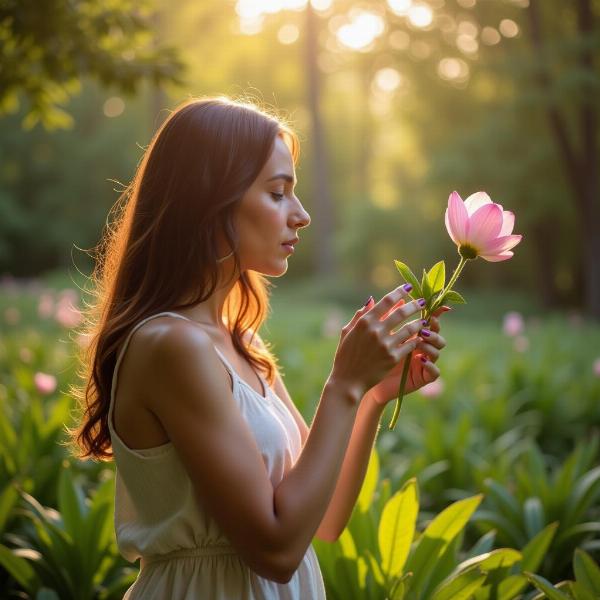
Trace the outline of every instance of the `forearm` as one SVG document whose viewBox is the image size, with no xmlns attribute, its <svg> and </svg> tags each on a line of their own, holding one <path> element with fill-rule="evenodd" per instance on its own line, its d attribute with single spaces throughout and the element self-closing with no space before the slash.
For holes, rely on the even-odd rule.
<svg viewBox="0 0 600 600">
<path fill-rule="evenodd" d="M 317 533 L 320 538 L 329 541 L 337 540 L 350 518 L 365 477 L 371 452 L 377 435 L 381 416 L 385 407 L 375 403 L 365 396 L 360 404 L 351 437 L 334 493 Z"/>
<path fill-rule="evenodd" d="M 296 462 L 275 490 L 274 497 L 274 510 L 277 522 L 276 546 L 287 555 L 292 563 L 299 561 L 305 553 L 322 521 L 329 505 L 340 473 L 359 407 L 361 393 L 329 378 L 325 386 L 308 436 L 301 453 Z"/>
</svg>

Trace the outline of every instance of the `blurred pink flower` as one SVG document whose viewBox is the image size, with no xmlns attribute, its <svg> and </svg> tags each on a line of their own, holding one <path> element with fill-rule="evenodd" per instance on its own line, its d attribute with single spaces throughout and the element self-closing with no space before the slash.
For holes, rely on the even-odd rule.
<svg viewBox="0 0 600 600">
<path fill-rule="evenodd" d="M 33 356 L 32 352 L 29 348 L 25 347 L 21 347 L 19 351 L 19 356 L 22 361 L 27 364 L 30 364 L 32 360 Z"/>
<path fill-rule="evenodd" d="M 515 351 L 520 352 L 525 352 L 529 347 L 529 339 L 523 335 L 519 335 L 515 337 L 513 345 Z"/>
<path fill-rule="evenodd" d="M 55 376 L 41 372 L 37 372 L 34 376 L 34 383 L 37 390 L 40 394 L 45 395 L 52 394 L 55 390 L 57 385 L 57 381 Z"/>
<path fill-rule="evenodd" d="M 512 235 L 515 221 L 514 212 L 504 211 L 502 206 L 493 202 L 486 192 L 480 191 L 469 196 L 464 202 L 458 193 L 455 191 L 450 194 L 445 215 L 445 224 L 451 238 L 458 247 L 459 253 L 463 258 L 472 260 L 480 256 L 485 260 L 492 262 L 504 261 L 512 257 L 514 253 L 509 250 L 517 245 L 522 239 L 522 235 Z"/>
<path fill-rule="evenodd" d="M 60 296 L 56 307 L 55 316 L 56 321 L 65 327 L 72 328 L 80 325 L 83 319 L 83 316 L 80 310 L 76 307 L 77 299 L 77 293 L 73 290 L 63 290 Z"/>
<path fill-rule="evenodd" d="M 339 309 L 333 308 L 327 314 L 322 326 L 322 335 L 327 338 L 330 338 L 339 336 L 342 328 L 344 326 L 343 315 Z"/>
<path fill-rule="evenodd" d="M 5 309 L 4 314 L 5 320 L 7 324 L 13 325 L 17 324 L 20 320 L 21 315 L 20 310 L 16 307 L 11 306 Z"/>
<path fill-rule="evenodd" d="M 504 316 L 503 323 L 503 328 L 504 334 L 510 337 L 516 336 L 522 333 L 524 329 L 524 320 L 521 314 L 515 311 L 510 311 Z"/>
<path fill-rule="evenodd" d="M 439 396 L 443 392 L 444 388 L 444 383 L 439 376 L 437 379 L 430 383 L 420 388 L 419 391 L 423 396 L 431 398 Z"/>
<path fill-rule="evenodd" d="M 599 377 L 600 377 L 600 357 L 596 359 L 593 364 L 593 370 L 595 375 Z"/>
<path fill-rule="evenodd" d="M 48 291 L 44 291 L 39 297 L 38 306 L 38 313 L 40 317 L 44 318 L 48 318 L 52 316 L 54 311 L 54 299 L 52 294 Z"/>
</svg>

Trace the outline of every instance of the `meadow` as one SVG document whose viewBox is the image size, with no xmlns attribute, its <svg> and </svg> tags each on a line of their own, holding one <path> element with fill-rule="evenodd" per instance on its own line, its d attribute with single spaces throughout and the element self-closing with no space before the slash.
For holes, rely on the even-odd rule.
<svg viewBox="0 0 600 600">
<path fill-rule="evenodd" d="M 410 600 L 570 598 L 589 600 L 600 596 L 600 329 L 575 314 L 545 314 L 526 297 L 508 291 L 504 295 L 461 290 L 468 302 L 442 317 L 442 333 L 448 342 L 438 362 L 442 375 L 436 382 L 406 397 L 396 430 L 386 430 L 394 406 L 387 406 L 363 488 L 348 527 L 336 543 L 314 542 L 330 599 L 403 599 Z M 113 529 L 114 465 L 73 460 L 63 445 L 65 425 L 73 425 L 73 401 L 67 390 L 75 381 L 76 353 L 85 340 L 76 335 L 82 298 L 77 286 L 83 281 L 60 272 L 26 283 L 3 279 L 0 297 L 0 598 L 120 599 L 139 569 L 119 556 Z M 348 322 L 370 292 L 378 299 L 385 291 L 361 290 L 342 284 L 319 285 L 280 280 L 272 291 L 272 312 L 261 333 L 279 359 L 289 391 L 309 425 L 332 362 L 341 327 Z"/>
</svg>

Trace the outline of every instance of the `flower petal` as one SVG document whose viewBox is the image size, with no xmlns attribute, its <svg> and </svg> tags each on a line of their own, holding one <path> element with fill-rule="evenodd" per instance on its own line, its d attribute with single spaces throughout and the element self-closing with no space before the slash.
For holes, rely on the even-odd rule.
<svg viewBox="0 0 600 600">
<path fill-rule="evenodd" d="M 445 217 L 446 227 L 451 238 L 455 244 L 459 245 L 466 240 L 468 229 L 468 214 L 463 202 L 458 193 L 455 191 L 450 194 L 448 202 L 448 206 Z"/>
<path fill-rule="evenodd" d="M 511 211 L 503 211 L 503 222 L 502 227 L 500 231 L 499 236 L 504 236 L 512 234 L 513 228 L 514 228 L 515 216 Z"/>
<path fill-rule="evenodd" d="M 488 256 L 480 254 L 479 256 L 485 260 L 491 262 L 498 262 L 502 261 L 507 260 L 512 257 L 514 253 L 510 251 L 500 254 L 494 255 L 490 255 Z"/>
<path fill-rule="evenodd" d="M 473 215 L 469 217 L 468 241 L 482 253 L 487 249 L 491 242 L 495 241 L 502 227 L 502 212 L 498 205 L 492 203 L 488 203 L 477 209 Z"/>
<path fill-rule="evenodd" d="M 492 203 L 492 201 L 487 193 L 480 191 L 469 196 L 464 202 L 465 207 L 469 215 L 472 216 L 477 209 L 486 204 Z"/>
<path fill-rule="evenodd" d="M 480 255 L 492 255 L 504 253 L 506 251 L 511 249 L 521 241 L 523 235 L 509 235 L 507 236 L 499 237 L 489 243 L 480 249 Z"/>
</svg>

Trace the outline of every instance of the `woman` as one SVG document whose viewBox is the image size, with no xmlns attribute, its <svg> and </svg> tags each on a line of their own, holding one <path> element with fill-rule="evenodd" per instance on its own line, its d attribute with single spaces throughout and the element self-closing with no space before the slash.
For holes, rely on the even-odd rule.
<svg viewBox="0 0 600 600">
<path fill-rule="evenodd" d="M 99 297 L 91 313 L 85 389 L 79 395 L 85 410 L 81 427 L 73 435 L 85 456 L 116 461 L 115 531 L 120 553 L 131 562 L 141 558 L 139 577 L 124 596 L 128 599 L 304 599 L 326 597 L 311 539 L 336 540 L 346 525 L 360 489 L 384 404 L 395 398 L 404 357 L 414 350 L 407 392 L 416 389 L 440 376 L 434 362 L 445 344 L 434 316 L 428 332 L 416 317 L 421 308 L 401 286 L 376 303 L 370 298 L 345 327 L 311 427 L 307 426 L 285 388 L 274 359 L 257 333 L 268 312 L 267 278 L 284 275 L 300 231 L 311 219 L 294 193 L 298 140 L 286 123 L 251 104 L 220 97 L 190 100 L 176 109 L 157 132 L 123 198 L 127 201 L 115 224 L 108 230 L 95 276 Z"/>
</svg>

